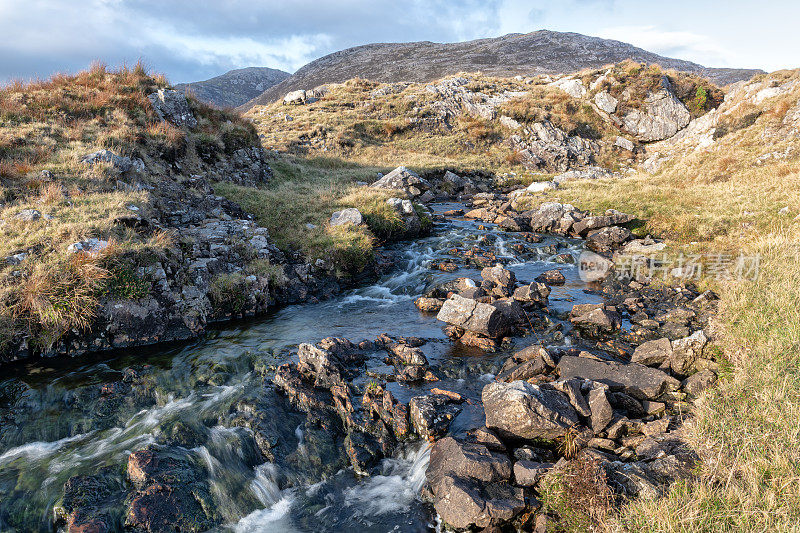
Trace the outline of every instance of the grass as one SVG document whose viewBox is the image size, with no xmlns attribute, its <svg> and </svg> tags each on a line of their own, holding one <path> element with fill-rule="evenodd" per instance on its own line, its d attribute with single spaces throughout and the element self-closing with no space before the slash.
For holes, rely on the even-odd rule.
<svg viewBox="0 0 800 533">
<path fill-rule="evenodd" d="M 597 211 L 613 207 L 647 219 L 646 232 L 666 239 L 672 249 L 693 252 L 725 251 L 760 257 L 758 280 L 732 280 L 704 279 L 703 284 L 719 292 L 721 307 L 715 328 L 720 333 L 716 343 L 728 359 L 730 370 L 697 402 L 687 437 L 703 458 L 697 479 L 676 484 L 664 498 L 627 503 L 616 518 L 619 527 L 632 531 L 793 531 L 800 517 L 800 386 L 800 277 L 798 240 L 800 236 L 800 222 L 793 219 L 800 211 L 800 153 L 771 164 L 757 164 L 758 155 L 771 151 L 782 151 L 798 142 L 785 135 L 768 136 L 769 131 L 779 131 L 785 101 L 798 101 L 798 90 L 784 98 L 764 103 L 751 127 L 743 127 L 722 137 L 712 147 L 675 158 L 654 175 L 642 174 L 621 180 L 567 184 L 564 189 L 546 196 Z M 732 119 L 753 110 L 733 110 Z M 789 215 L 779 214 L 782 207 L 789 207 Z"/>
<path fill-rule="evenodd" d="M 138 178 L 145 183 L 156 183 L 167 176 L 164 163 L 180 162 L 187 173 L 197 170 L 203 161 L 212 162 L 244 146 L 257 144 L 257 135 L 252 125 L 235 115 L 211 108 L 189 99 L 199 126 L 191 132 L 160 121 L 146 95 L 169 85 L 163 76 L 149 75 L 141 64 L 112 70 L 99 63 L 75 75 L 57 75 L 47 80 L 28 83 L 13 83 L 0 89 L 0 218 L 2 236 L 0 254 L 0 345 L 7 346 L 24 335 L 32 336 L 39 349 L 45 350 L 67 331 L 85 329 L 92 321 L 100 296 L 134 299 L 146 296 L 150 283 L 136 283 L 129 269 L 137 266 L 119 258 L 137 255 L 141 261 L 165 248 L 170 239 L 160 232 L 137 232 L 114 221 L 131 215 L 130 206 L 136 206 L 145 217 L 152 206 L 151 192 L 118 186 L 125 178 L 109 164 L 85 165 L 80 158 L 104 147 L 118 155 L 142 158 L 148 165 L 148 173 Z M 116 243 L 103 257 L 82 263 L 66 251 L 69 244 L 92 236 Z M 36 221 L 21 221 L 15 216 L 24 209 L 35 209 L 43 215 Z M 28 255 L 21 264 L 8 264 L 4 258 L 22 252 Z"/>
<path fill-rule="evenodd" d="M 360 273 L 373 258 L 374 247 L 380 242 L 402 236 L 405 228 L 400 218 L 385 201 L 398 193 L 366 188 L 358 183 L 374 182 L 378 171 L 388 171 L 386 167 L 366 167 L 329 157 L 303 158 L 285 154 L 272 163 L 274 177 L 269 185 L 260 189 L 239 186 L 228 183 L 215 183 L 215 191 L 238 203 L 247 211 L 255 215 L 259 224 L 268 228 L 272 240 L 282 249 L 300 251 L 311 261 L 322 259 L 331 265 L 343 276 Z M 357 207 L 365 217 L 366 226 L 330 226 L 328 222 L 332 212 L 350 207 Z"/>
</svg>

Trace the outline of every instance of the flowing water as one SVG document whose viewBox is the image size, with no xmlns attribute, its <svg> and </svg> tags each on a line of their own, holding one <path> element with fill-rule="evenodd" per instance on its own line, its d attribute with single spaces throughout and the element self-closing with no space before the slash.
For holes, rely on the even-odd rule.
<svg viewBox="0 0 800 533">
<path fill-rule="evenodd" d="M 479 245 L 490 248 L 521 282 L 532 281 L 539 273 L 559 266 L 568 280 L 550 294 L 550 309 L 567 312 L 574 304 L 600 301 L 579 279 L 574 264 L 563 262 L 581 253 L 580 241 L 550 237 L 535 245 L 521 240 L 519 235 L 463 219 L 451 218 L 437 224 L 432 237 L 393 246 L 402 259 L 396 269 L 375 283 L 320 303 L 286 307 L 265 318 L 220 329 L 191 344 L 167 349 L 133 349 L 104 358 L 36 362 L 6 370 L 0 384 L 0 531 L 33 530 L 50 531 L 53 527 L 53 506 L 59 502 L 66 480 L 75 475 L 105 472 L 123 486 L 126 457 L 178 427 L 189 434 L 180 450 L 208 472 L 210 493 L 224 521 L 222 531 L 421 531 L 437 529 L 436 516 L 417 498 L 423 484 L 429 449 L 426 443 L 409 443 L 393 458 L 385 459 L 372 476 L 359 480 L 349 468 L 326 469 L 316 450 L 327 445 L 323 436 L 305 433 L 302 415 L 291 409 L 282 397 L 263 384 L 267 370 L 290 359 L 297 344 L 334 336 L 358 341 L 382 334 L 428 338 L 423 349 L 441 382 L 418 385 L 388 383 L 388 388 L 402 402 L 434 386 L 458 391 L 477 400 L 482 387 L 491 379 L 508 353 L 489 355 L 457 348 L 448 340 L 435 316 L 418 312 L 412 302 L 433 284 L 466 275 L 479 280 L 479 269 L 462 268 L 452 274 L 430 269 L 430 264 L 447 259 L 448 250 Z M 264 463 L 247 429 L 229 423 L 239 401 L 256 398 L 274 413 L 285 455 L 273 463 Z M 124 382 L 129 367 L 144 368 L 146 387 L 139 385 L 122 394 L 100 393 L 103 384 Z M 452 433 L 482 424 L 481 407 L 467 406 L 451 425 Z M 379 356 L 367 364 L 375 373 L 388 369 Z M 550 333 L 548 342 L 569 343 L 571 339 Z M 533 343 L 536 338 L 516 339 L 517 347 Z M 441 203 L 433 208 L 442 211 L 460 206 Z"/>
</svg>

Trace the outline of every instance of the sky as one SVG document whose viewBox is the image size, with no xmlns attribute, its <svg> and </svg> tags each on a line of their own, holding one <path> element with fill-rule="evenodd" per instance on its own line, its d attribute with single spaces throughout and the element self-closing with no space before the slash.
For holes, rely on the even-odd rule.
<svg viewBox="0 0 800 533">
<path fill-rule="evenodd" d="M 310 61 L 337 50 L 368 43 L 420 41 L 452 42 L 546 29 L 573 32 L 623 41 L 662 55 L 688 60 L 712 67 L 761 68 L 768 71 L 800 67 L 800 3 L 796 0 L 749 2 L 742 1 L 558 0 L 216 0 L 0 0 L 0 82 L 44 78 L 56 72 L 76 72 L 97 59 L 111 66 L 142 61 L 152 70 L 166 75 L 174 83 L 207 79 L 235 68 L 265 66 L 293 72 Z"/>
</svg>

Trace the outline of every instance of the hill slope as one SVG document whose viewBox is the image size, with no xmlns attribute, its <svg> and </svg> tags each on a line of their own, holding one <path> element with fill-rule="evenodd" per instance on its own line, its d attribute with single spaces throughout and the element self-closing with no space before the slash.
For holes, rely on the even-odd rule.
<svg viewBox="0 0 800 533">
<path fill-rule="evenodd" d="M 479 72 L 492 76 L 530 75 L 544 73 L 568 73 L 587 68 L 594 68 L 628 59 L 648 63 L 657 63 L 666 68 L 701 74 L 722 85 L 748 78 L 761 71 L 741 69 L 711 69 L 691 62 L 661 56 L 622 42 L 577 34 L 543 30 L 526 34 L 510 34 L 502 37 L 455 43 L 437 43 L 427 42 L 370 44 L 339 51 L 316 60 L 301 68 L 293 75 L 242 106 L 243 110 L 273 102 L 291 90 L 312 88 L 321 84 L 341 82 L 356 77 L 382 82 L 410 81 L 425 82 L 461 72 Z"/>
<path fill-rule="evenodd" d="M 199 101 L 222 108 L 239 106 L 261 94 L 266 90 L 290 77 L 289 73 L 280 70 L 264 67 L 251 67 L 233 70 L 208 80 L 176 85 L 176 89 L 183 91 L 190 89 Z"/>
</svg>

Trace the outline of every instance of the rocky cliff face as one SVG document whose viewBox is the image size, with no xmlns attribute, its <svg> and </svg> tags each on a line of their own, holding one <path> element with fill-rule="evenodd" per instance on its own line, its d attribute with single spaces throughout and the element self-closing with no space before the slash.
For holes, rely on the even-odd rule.
<svg viewBox="0 0 800 533">
<path fill-rule="evenodd" d="M 285 80 L 290 74 L 280 70 L 263 67 L 250 67 L 241 69 L 232 70 L 226 73 L 207 80 L 176 85 L 175 88 L 182 91 L 191 91 L 196 98 L 208 104 L 222 108 L 231 108 L 239 106 L 258 96 L 271 87 Z"/>
<path fill-rule="evenodd" d="M 706 76 L 719 84 L 725 84 L 749 78 L 761 71 L 742 69 L 712 69 L 691 62 L 661 56 L 622 42 L 577 34 L 543 30 L 526 34 L 510 34 L 502 37 L 457 43 L 436 43 L 428 42 L 371 44 L 339 51 L 316 60 L 301 68 L 293 75 L 242 106 L 245 109 L 274 102 L 292 90 L 307 89 L 330 83 L 338 83 L 357 77 L 383 82 L 425 82 L 462 72 L 480 72 L 493 76 L 503 76 L 568 73 L 587 68 L 594 68 L 628 59 Z"/>
</svg>

